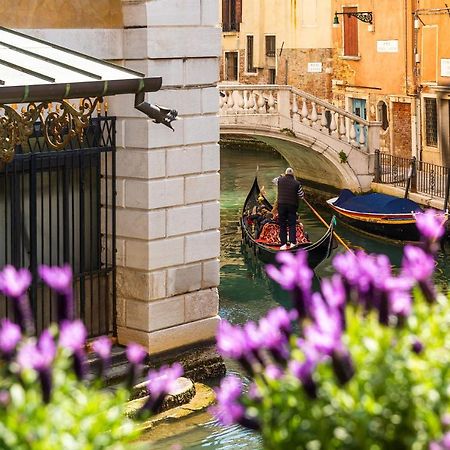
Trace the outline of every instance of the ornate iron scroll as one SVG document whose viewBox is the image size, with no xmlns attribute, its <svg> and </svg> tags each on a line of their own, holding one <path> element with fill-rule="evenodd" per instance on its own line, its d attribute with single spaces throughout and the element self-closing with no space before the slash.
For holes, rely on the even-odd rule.
<svg viewBox="0 0 450 450">
<path fill-rule="evenodd" d="M 56 102 L 54 109 L 53 104 L 44 102 L 39 104 L 30 103 L 19 112 L 9 105 L 0 104 L 0 109 L 4 109 L 4 115 L 0 117 L 0 161 L 7 163 L 13 159 L 16 146 L 26 144 L 28 139 L 33 133 L 34 123 L 39 119 L 41 123 L 42 133 L 50 149 L 59 150 L 66 148 L 72 139 L 77 137 L 82 144 L 83 140 L 84 129 L 89 125 L 89 121 L 98 104 L 103 102 L 103 98 L 85 98 L 81 100 L 78 108 L 64 100 Z"/>
</svg>

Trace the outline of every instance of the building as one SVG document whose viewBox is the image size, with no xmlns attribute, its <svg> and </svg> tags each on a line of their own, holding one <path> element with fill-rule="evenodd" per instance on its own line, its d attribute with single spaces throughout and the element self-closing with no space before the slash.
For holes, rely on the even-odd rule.
<svg viewBox="0 0 450 450">
<path fill-rule="evenodd" d="M 226 83 L 291 85 L 323 98 L 330 98 L 331 91 L 332 63 L 331 5 L 329 0 L 220 0 L 222 15 L 222 58 L 220 66 L 220 79 Z"/>
<path fill-rule="evenodd" d="M 154 354 L 213 339 L 217 325 L 220 241 L 219 236 L 219 135 L 217 82 L 220 33 L 218 7 L 216 0 L 189 1 L 183 0 L 58 0 L 8 0 L 1 3 L 2 26 L 104 60 L 120 64 L 147 77 L 163 77 L 162 90 L 145 95 L 146 101 L 170 106 L 178 111 L 180 120 L 174 123 L 174 132 L 155 123 L 135 108 L 132 95 L 124 95 L 108 98 L 108 120 L 115 123 L 117 131 L 105 150 L 110 153 L 97 163 L 96 172 L 84 183 L 80 181 L 83 168 L 78 157 L 63 158 L 55 169 L 56 157 L 39 148 L 39 157 L 47 158 L 48 165 L 37 164 L 42 170 L 33 186 L 37 203 L 28 198 L 27 184 L 19 180 L 14 187 L 0 190 L 0 207 L 14 203 L 22 206 L 14 217 L 22 220 L 16 230 L 12 225 L 11 207 L 3 207 L 1 215 L 7 219 L 3 229 L 26 236 L 18 240 L 18 252 L 27 257 L 28 244 L 33 248 L 31 268 L 35 274 L 39 263 L 54 265 L 74 260 L 65 248 L 79 253 L 83 268 L 76 272 L 77 310 L 93 335 L 106 332 L 116 333 L 120 343 L 139 342 Z M 48 65 L 55 64 L 62 72 L 64 64 L 37 56 L 40 40 L 22 52 L 40 61 L 38 76 L 47 81 L 53 80 Z M 51 317 L 51 303 L 39 294 L 32 301 L 44 327 Z M 3 70 L 17 70 L 21 79 L 26 79 L 28 68 L 20 66 L 22 60 L 5 61 L 5 55 L 12 47 L 1 43 Z M 5 231 L 0 243 L 0 262 L 11 263 L 11 251 L 5 250 L 9 238 Z M 112 268 L 100 282 L 95 271 L 106 265 Z M 54 190 L 61 184 L 60 194 L 42 194 L 40 189 Z M 9 312 L 0 298 L 0 317 Z M 67 162 L 71 161 L 75 169 L 66 176 Z M 0 166 L 0 179 L 9 170 L 7 165 Z M 53 228 L 47 240 L 43 226 Z M 27 174 L 30 166 L 22 165 L 20 170 Z M 106 287 L 105 295 L 98 295 L 101 286 Z M 98 314 L 100 310 L 104 312 L 101 327 Z M 102 79 L 92 68 L 90 76 Z M 2 204 L 2 195 L 13 196 Z M 71 182 L 70 188 L 61 183 L 63 179 Z M 110 209 L 111 219 L 102 219 Z M 30 217 L 39 219 L 37 226 Z M 68 205 L 64 198 L 72 198 Z"/>
</svg>

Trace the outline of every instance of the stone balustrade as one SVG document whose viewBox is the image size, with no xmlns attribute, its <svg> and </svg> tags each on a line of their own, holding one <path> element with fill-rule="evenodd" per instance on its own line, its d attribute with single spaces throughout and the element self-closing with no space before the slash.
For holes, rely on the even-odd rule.
<svg viewBox="0 0 450 450">
<path fill-rule="evenodd" d="M 220 116 L 241 115 L 279 115 L 310 127 L 336 139 L 345 142 L 362 151 L 372 154 L 379 146 L 380 123 L 367 121 L 352 113 L 335 106 L 308 93 L 290 86 L 260 85 L 223 85 L 219 86 L 221 94 L 220 99 Z"/>
</svg>

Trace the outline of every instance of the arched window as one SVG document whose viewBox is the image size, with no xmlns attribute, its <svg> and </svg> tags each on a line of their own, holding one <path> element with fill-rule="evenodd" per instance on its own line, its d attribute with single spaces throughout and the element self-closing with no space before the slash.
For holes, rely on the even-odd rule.
<svg viewBox="0 0 450 450">
<path fill-rule="evenodd" d="M 389 127 L 388 112 L 387 106 L 386 102 L 382 101 L 381 100 L 378 104 L 377 108 L 378 116 L 378 121 L 382 123 L 382 129 L 385 130 Z"/>
</svg>

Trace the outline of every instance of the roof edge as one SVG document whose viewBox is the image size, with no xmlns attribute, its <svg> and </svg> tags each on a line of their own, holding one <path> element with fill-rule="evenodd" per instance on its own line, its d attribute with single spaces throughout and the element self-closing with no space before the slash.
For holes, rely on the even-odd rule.
<svg viewBox="0 0 450 450">
<path fill-rule="evenodd" d="M 71 83 L 60 83 L 18 86 L 4 86 L 0 88 L 0 104 L 48 101 L 49 102 L 57 100 L 90 97 L 97 97 L 110 96 L 124 94 L 136 94 L 142 92 L 154 92 L 159 90 L 162 85 L 162 77 L 151 77 L 149 78 L 140 78 L 113 80 L 94 81 Z"/>
</svg>

